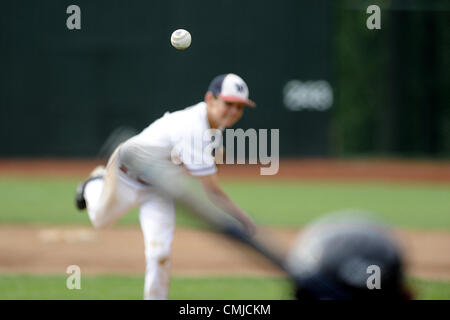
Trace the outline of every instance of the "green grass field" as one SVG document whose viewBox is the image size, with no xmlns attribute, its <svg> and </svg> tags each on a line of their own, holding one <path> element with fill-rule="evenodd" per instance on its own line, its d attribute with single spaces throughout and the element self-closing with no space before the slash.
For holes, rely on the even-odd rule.
<svg viewBox="0 0 450 320">
<path fill-rule="evenodd" d="M 355 183 L 321 182 L 299 182 L 277 181 L 272 183 L 240 181 L 224 181 L 224 187 L 234 200 L 244 208 L 260 224 L 272 226 L 300 226 L 327 212 L 349 208 L 366 210 L 376 213 L 389 224 L 401 227 L 450 229 L 450 184 L 443 185 L 423 184 Z M 0 223 L 39 223 L 62 224 L 89 224 L 88 215 L 76 211 L 74 207 L 74 191 L 78 180 L 58 179 L 34 179 L 3 177 L 0 181 Z M 137 209 L 121 218 L 120 224 L 138 224 Z M 179 225 L 196 225 L 189 217 L 179 212 L 177 219 Z"/>
<path fill-rule="evenodd" d="M 291 182 L 278 180 L 272 183 L 228 180 L 222 184 L 234 200 L 252 215 L 258 223 L 269 226 L 285 226 L 294 227 L 301 226 L 327 212 L 350 208 L 376 212 L 382 219 L 395 226 L 407 228 L 423 228 L 450 231 L 450 184 L 419 184 L 368 182 L 361 183 L 351 182 Z M 78 181 L 74 179 L 52 178 L 22 178 L 6 176 L 0 178 L 0 224 L 39 224 L 72 225 L 89 224 L 87 215 L 76 211 L 73 205 L 74 190 Z M 143 276 L 88 276 L 82 278 L 82 290 L 68 290 L 65 286 L 66 276 L 6 275 L 0 275 L 0 299 L 142 299 Z M 175 276 L 171 283 L 170 299 L 288 299 L 290 295 L 290 286 L 285 279 L 250 277 L 242 278 L 230 277 L 180 278 Z M 415 292 L 418 299 L 450 299 L 450 282 L 409 279 L 409 283 Z M 138 225 L 137 209 L 127 214 L 118 225 Z M 178 211 L 177 224 L 184 226 L 200 226 L 202 225 Z"/>
<path fill-rule="evenodd" d="M 0 275 L 0 299 L 142 299 L 143 283 L 143 277 L 137 276 L 90 276 L 82 277 L 80 290 L 70 290 L 66 288 L 66 277 L 62 276 Z M 225 277 L 193 278 L 173 277 L 170 286 L 170 299 L 228 299 L 232 300 L 247 299 L 267 299 L 272 300 L 291 299 L 292 286 L 285 278 L 238 277 Z M 450 299 L 450 282 L 443 282 L 414 279 L 408 279 L 408 286 L 414 293 L 416 299 Z"/>
</svg>

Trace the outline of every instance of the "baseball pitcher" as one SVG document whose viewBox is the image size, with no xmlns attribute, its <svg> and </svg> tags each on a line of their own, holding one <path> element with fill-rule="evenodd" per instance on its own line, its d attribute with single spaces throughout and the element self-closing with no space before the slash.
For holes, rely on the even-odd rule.
<svg viewBox="0 0 450 320">
<path fill-rule="evenodd" d="M 97 167 L 86 180 L 78 185 L 76 197 L 76 207 L 81 210 L 86 209 L 93 226 L 97 228 L 111 225 L 136 205 L 140 207 L 139 217 L 144 238 L 146 263 L 144 299 L 167 299 L 168 295 L 171 245 L 175 226 L 175 205 L 173 199 L 156 191 L 144 169 L 147 163 L 154 165 L 159 157 L 168 157 L 180 167 L 180 171 L 198 178 L 208 198 L 217 206 L 241 223 L 245 230 L 251 235 L 257 228 L 248 215 L 231 200 L 218 183 L 217 169 L 214 157 L 210 151 L 212 137 L 211 133 L 231 126 L 241 118 L 245 106 L 255 107 L 255 103 L 249 99 L 248 87 L 242 78 L 234 74 L 226 74 L 215 77 L 209 87 L 203 101 L 180 111 L 166 114 L 151 124 L 139 134 L 129 139 L 117 147 L 109 159 L 106 167 Z"/>
</svg>

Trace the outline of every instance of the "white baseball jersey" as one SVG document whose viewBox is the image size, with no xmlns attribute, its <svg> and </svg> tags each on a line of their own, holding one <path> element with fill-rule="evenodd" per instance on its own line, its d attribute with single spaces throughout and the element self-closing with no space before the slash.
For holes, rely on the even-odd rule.
<svg viewBox="0 0 450 320">
<path fill-rule="evenodd" d="M 132 143 L 136 143 L 143 146 L 151 146 L 164 147 L 174 151 L 184 165 L 192 175 L 201 176 L 212 174 L 218 171 L 211 152 L 213 146 L 210 127 L 207 117 L 206 102 L 200 102 L 200 103 L 172 113 L 168 112 L 162 117 L 155 121 L 151 124 L 139 134 L 131 139 Z"/>
</svg>

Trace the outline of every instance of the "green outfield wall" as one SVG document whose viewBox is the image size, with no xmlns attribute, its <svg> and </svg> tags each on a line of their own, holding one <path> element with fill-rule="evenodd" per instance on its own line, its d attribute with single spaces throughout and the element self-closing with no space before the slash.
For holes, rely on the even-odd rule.
<svg viewBox="0 0 450 320">
<path fill-rule="evenodd" d="M 375 1 L 382 9 L 382 30 L 367 30 L 365 2 L 316 0 L 248 1 L 221 0 L 125 1 L 18 1 L 6 0 L 0 4 L 0 134 L 1 140 L 0 157 L 20 157 L 31 156 L 94 157 L 113 129 L 123 125 L 139 131 L 166 112 L 180 109 L 202 100 L 210 80 L 217 74 L 232 72 L 241 75 L 249 84 L 251 96 L 257 103 L 257 109 L 247 110 L 236 128 L 280 129 L 280 154 L 284 156 L 322 156 L 368 154 L 386 154 L 440 156 L 450 153 L 450 114 L 448 100 L 449 39 L 448 10 L 444 1 L 421 7 L 418 1 L 408 2 L 411 7 L 396 7 L 397 1 Z M 169 43 L 170 33 L 179 27 L 191 31 L 193 39 L 191 47 L 184 51 L 175 50 Z M 69 30 L 66 25 L 68 6 L 74 4 L 81 8 L 81 30 Z"/>
</svg>

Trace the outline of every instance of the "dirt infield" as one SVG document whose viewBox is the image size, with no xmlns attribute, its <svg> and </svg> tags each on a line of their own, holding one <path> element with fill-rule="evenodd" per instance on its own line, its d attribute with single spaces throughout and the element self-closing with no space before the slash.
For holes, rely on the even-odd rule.
<svg viewBox="0 0 450 320">
<path fill-rule="evenodd" d="M 0 272 L 55 273 L 64 274 L 67 267 L 72 264 L 79 265 L 85 273 L 130 273 L 143 274 L 145 265 L 143 241 L 140 229 L 119 227 L 98 231 L 88 227 L 60 227 L 16 226 L 0 225 Z M 225 178 L 266 179 L 323 180 L 380 180 L 384 181 L 446 183 L 450 183 L 450 162 L 433 162 L 378 160 L 371 161 L 361 160 L 334 160 L 311 159 L 307 160 L 281 160 L 279 173 L 275 176 L 259 176 L 259 166 L 237 165 L 227 165 L 219 167 L 219 175 Z M 251 250 L 241 247 L 219 235 L 211 232 L 187 229 L 177 229 L 173 246 L 172 272 L 176 275 L 280 275 L 279 271 Z M 450 280 L 450 233 L 444 231 L 398 230 L 397 235 L 405 246 L 409 264 L 409 274 L 419 277 Z M 32 160 L 2 159 L 0 163 L 0 175 L 66 177 L 84 177 L 97 165 L 102 162 L 89 160 L 60 160 L 48 159 Z M 278 240 L 283 248 L 287 249 L 298 231 L 286 229 L 269 229 L 270 233 Z"/>
<path fill-rule="evenodd" d="M 143 238 L 140 229 L 136 227 L 117 227 L 99 231 L 88 227 L 50 227 L 0 226 L 0 272 L 29 273 L 49 273 L 64 274 L 67 267 L 74 264 L 79 266 L 84 274 L 138 274 L 143 275 L 145 266 Z M 271 276 L 282 275 L 278 270 L 253 251 L 218 234 L 208 231 L 177 228 L 175 235 L 172 258 L 172 271 L 174 275 L 196 276 L 219 275 L 248 275 Z M 450 234 L 445 232 L 432 232 L 399 230 L 396 234 L 405 248 L 409 266 L 408 273 L 416 277 L 450 280 Z M 267 229 L 268 233 L 278 242 L 281 249 L 285 252 L 297 235 L 297 230 L 281 229 Z"/>
<path fill-rule="evenodd" d="M 406 161 L 385 159 L 373 160 L 341 160 L 309 159 L 305 160 L 280 160 L 279 171 L 275 176 L 260 176 L 260 165 L 219 165 L 219 175 L 223 177 L 239 178 L 272 179 L 286 179 L 343 180 L 373 180 L 408 181 L 450 182 L 450 162 L 414 161 Z M 97 165 L 104 162 L 90 160 L 38 159 L 40 160 L 0 159 L 0 174 L 51 176 L 70 176 L 85 177 Z"/>
</svg>

